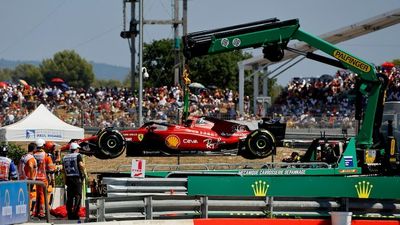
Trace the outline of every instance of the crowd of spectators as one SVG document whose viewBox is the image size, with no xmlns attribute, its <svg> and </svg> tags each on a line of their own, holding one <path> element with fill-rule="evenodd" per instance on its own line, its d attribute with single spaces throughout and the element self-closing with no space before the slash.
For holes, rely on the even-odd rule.
<svg viewBox="0 0 400 225">
<path fill-rule="evenodd" d="M 62 86 L 50 86 L 36 87 L 19 84 L 0 86 L 0 124 L 4 126 L 15 122 L 25 117 L 40 104 L 44 104 L 55 114 L 67 123 L 78 126 L 95 127 L 134 127 L 137 123 L 138 99 L 128 88 L 90 88 L 86 90 L 82 89 L 66 88 Z M 286 122 L 288 127 L 300 128 L 305 127 L 330 127 L 345 126 L 349 128 L 354 126 L 354 102 L 352 93 L 355 83 L 356 75 L 344 70 L 340 70 L 334 76 L 324 75 L 319 78 L 294 78 L 287 86 L 269 109 L 270 114 Z M 250 99 L 247 95 L 244 100 L 245 108 L 244 115 L 238 115 L 238 93 L 228 89 L 213 88 L 213 89 L 191 89 L 189 110 L 191 115 L 203 115 L 217 117 L 224 119 L 253 120 L 260 119 L 260 115 L 252 115 L 250 108 Z M 169 122 L 177 122 L 181 118 L 183 107 L 183 89 L 179 86 L 145 88 L 143 96 L 143 121 L 158 120 Z M 382 68 L 382 72 L 388 76 L 390 82 L 387 91 L 388 101 L 400 101 L 400 71 L 395 67 L 390 68 Z"/>
<path fill-rule="evenodd" d="M 288 85 L 276 101 L 271 110 L 285 117 L 289 127 L 336 127 L 342 124 L 349 127 L 353 126 L 352 118 L 354 118 L 354 105 L 351 90 L 354 89 L 356 75 L 347 71 L 339 71 L 333 76 L 325 75 L 318 78 L 294 78 Z"/>
<path fill-rule="evenodd" d="M 294 78 L 288 85 L 272 106 L 271 111 L 285 118 L 288 127 L 300 128 L 303 127 L 333 127 L 354 128 L 355 124 L 355 92 L 353 92 L 356 80 L 356 74 L 350 72 L 346 70 L 339 70 L 334 76 L 324 75 L 319 78 Z M 379 68 L 378 71 L 388 77 L 389 81 L 387 91 L 387 97 L 386 101 L 400 101 L 400 69 L 391 64 L 387 64 Z"/>
<path fill-rule="evenodd" d="M 70 124 L 79 126 L 100 127 L 114 126 L 117 127 L 135 127 L 137 119 L 137 113 L 138 99 L 128 88 L 104 88 L 74 89 L 73 87 L 66 89 L 61 86 L 50 86 L 36 87 L 19 84 L 11 85 L 0 87 L 0 102 L 1 106 L 0 115 L 0 122 L 2 126 L 11 124 L 25 117 L 40 104 L 44 104 L 51 111 L 63 120 Z M 152 120 L 160 120 L 168 122 L 176 122 L 182 117 L 183 101 L 183 89 L 179 86 L 169 87 L 165 86 L 163 87 L 153 87 L 144 89 L 143 100 L 143 116 L 144 122 Z M 236 119 L 236 104 L 238 94 L 229 89 L 195 89 L 191 91 L 189 110 L 191 115 L 204 115 L 216 117 L 222 115 L 228 119 Z"/>
</svg>

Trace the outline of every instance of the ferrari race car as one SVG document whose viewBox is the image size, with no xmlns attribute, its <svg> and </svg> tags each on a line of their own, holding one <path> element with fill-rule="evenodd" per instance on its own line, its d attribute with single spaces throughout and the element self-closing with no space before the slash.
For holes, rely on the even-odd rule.
<svg viewBox="0 0 400 225">
<path fill-rule="evenodd" d="M 276 136 L 271 131 L 262 128 L 251 131 L 248 126 L 233 122 L 218 119 L 210 117 L 193 117 L 181 125 L 167 123 L 153 122 L 146 123 L 138 129 L 132 130 L 123 130 L 119 131 L 112 128 L 105 128 L 100 130 L 94 135 L 85 139 L 75 140 L 81 147 L 80 153 L 94 156 L 101 159 L 110 159 L 118 157 L 126 150 L 126 156 L 163 155 L 183 155 L 200 153 L 205 154 L 221 154 L 234 153 L 250 159 L 263 158 L 275 153 L 277 141 Z M 63 149 L 69 149 L 69 144 L 63 147 Z M 258 127 L 263 127 L 260 123 Z"/>
</svg>

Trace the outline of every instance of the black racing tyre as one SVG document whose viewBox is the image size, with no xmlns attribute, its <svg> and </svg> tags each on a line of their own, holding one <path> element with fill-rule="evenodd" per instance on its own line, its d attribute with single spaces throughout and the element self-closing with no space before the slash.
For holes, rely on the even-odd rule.
<svg viewBox="0 0 400 225">
<path fill-rule="evenodd" d="M 264 158 L 276 152 L 276 144 L 275 139 L 272 133 L 266 130 L 262 130 L 258 129 L 249 134 L 245 141 L 245 150 L 247 154 L 248 158 L 254 157 L 255 158 Z"/>
<path fill-rule="evenodd" d="M 126 143 L 125 139 L 122 134 L 118 131 L 109 129 L 105 129 L 98 134 L 98 139 L 97 143 L 99 147 L 99 151 L 96 155 L 96 157 L 104 159 L 111 159 L 115 158 L 119 156 L 125 151 L 126 147 Z"/>
</svg>

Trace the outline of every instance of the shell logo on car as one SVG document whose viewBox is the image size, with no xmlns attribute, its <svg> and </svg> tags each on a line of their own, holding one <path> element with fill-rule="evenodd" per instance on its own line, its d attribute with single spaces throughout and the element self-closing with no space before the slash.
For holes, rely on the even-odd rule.
<svg viewBox="0 0 400 225">
<path fill-rule="evenodd" d="M 180 144 L 181 141 L 180 140 L 178 136 L 174 135 L 170 135 L 168 136 L 167 136 L 165 140 L 165 145 L 166 143 L 167 147 L 174 149 L 177 149 Z"/>
</svg>

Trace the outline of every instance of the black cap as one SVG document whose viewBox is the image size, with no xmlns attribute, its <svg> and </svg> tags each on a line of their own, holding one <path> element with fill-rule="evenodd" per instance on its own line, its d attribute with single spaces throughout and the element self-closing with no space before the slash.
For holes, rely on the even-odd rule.
<svg viewBox="0 0 400 225">
<path fill-rule="evenodd" d="M 8 146 L 4 145 L 3 144 L 0 148 L 0 156 L 4 156 L 5 157 L 7 155 L 8 151 Z"/>
</svg>

